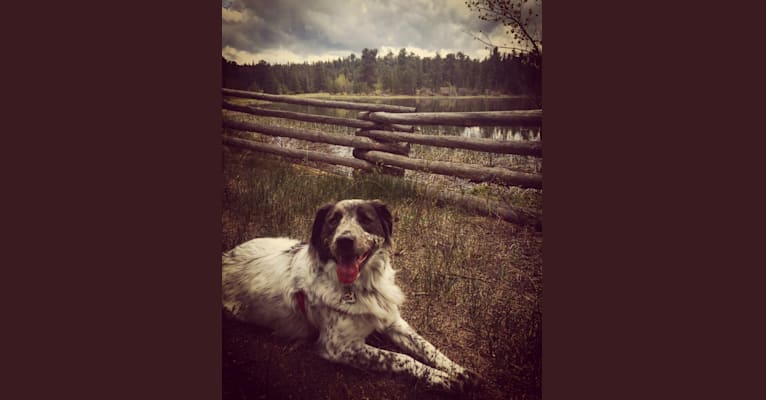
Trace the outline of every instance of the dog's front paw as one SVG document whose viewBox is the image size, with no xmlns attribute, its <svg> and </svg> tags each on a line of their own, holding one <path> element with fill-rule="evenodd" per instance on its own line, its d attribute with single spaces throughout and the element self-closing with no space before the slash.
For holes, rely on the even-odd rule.
<svg viewBox="0 0 766 400">
<path fill-rule="evenodd" d="M 465 369 L 451 378 L 451 387 L 452 391 L 461 394 L 474 393 L 485 384 L 485 380 L 479 375 L 471 370 Z"/>
</svg>

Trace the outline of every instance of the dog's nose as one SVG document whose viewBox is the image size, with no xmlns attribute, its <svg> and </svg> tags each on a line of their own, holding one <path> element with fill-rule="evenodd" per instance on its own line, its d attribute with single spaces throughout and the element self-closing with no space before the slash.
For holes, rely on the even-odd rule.
<svg viewBox="0 0 766 400">
<path fill-rule="evenodd" d="M 354 238 L 352 236 L 348 235 L 343 235 L 339 237 L 338 237 L 336 241 L 337 248 L 340 250 L 344 250 L 348 251 L 353 250 L 355 242 Z"/>
</svg>

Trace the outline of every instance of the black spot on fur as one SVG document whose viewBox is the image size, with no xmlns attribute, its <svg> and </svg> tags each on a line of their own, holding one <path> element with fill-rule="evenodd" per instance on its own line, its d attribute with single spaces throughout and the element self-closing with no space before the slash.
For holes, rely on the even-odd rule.
<svg viewBox="0 0 766 400">
<path fill-rule="evenodd" d="M 382 225 L 384 232 L 385 243 L 390 244 L 391 240 L 393 225 L 393 220 L 392 216 L 390 212 L 385 204 L 378 200 L 374 200 L 368 203 L 373 207 L 377 214 L 381 225 Z"/>
<path fill-rule="evenodd" d="M 331 256 L 329 247 L 323 235 L 328 213 L 334 207 L 334 203 L 324 204 L 317 212 L 313 224 L 310 245 L 322 262 L 327 262 Z"/>
</svg>

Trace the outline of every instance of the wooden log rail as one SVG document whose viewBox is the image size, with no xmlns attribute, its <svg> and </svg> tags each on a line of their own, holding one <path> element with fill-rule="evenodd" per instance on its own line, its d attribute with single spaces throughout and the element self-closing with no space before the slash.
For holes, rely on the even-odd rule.
<svg viewBox="0 0 766 400">
<path fill-rule="evenodd" d="M 222 124 L 226 128 L 253 132 L 280 137 L 287 137 L 315 142 L 352 147 L 354 158 L 347 158 L 315 151 L 294 150 L 233 137 L 225 137 L 223 143 L 283 156 L 346 166 L 368 171 L 373 170 L 403 173 L 407 169 L 462 178 L 477 182 L 490 182 L 527 188 L 542 189 L 542 176 L 502 168 L 450 162 L 421 160 L 408 158 L 410 143 L 487 152 L 542 157 L 542 143 L 530 141 L 501 141 L 489 139 L 448 136 L 412 134 L 414 128 L 407 125 L 500 126 L 540 126 L 542 122 L 542 110 L 495 111 L 485 112 L 446 112 L 416 113 L 415 108 L 376 104 L 323 100 L 249 92 L 223 88 L 223 95 L 288 103 L 361 110 L 358 120 L 241 105 L 223 101 L 222 105 L 224 109 L 258 115 L 353 127 L 359 129 L 355 136 L 332 134 L 319 131 L 291 128 L 251 122 L 238 121 L 225 117 Z M 503 210 L 504 218 L 509 220 L 536 219 L 525 215 L 517 210 Z"/>
<path fill-rule="evenodd" d="M 425 195 L 434 197 L 438 204 L 455 204 L 466 209 L 483 215 L 499 217 L 509 222 L 524 225 L 531 225 L 542 231 L 542 214 L 536 211 L 508 205 L 474 196 L 442 191 L 426 191 Z M 379 167 L 366 161 L 354 158 L 348 158 L 320 152 L 292 149 L 223 135 L 223 143 L 229 146 L 241 148 L 252 151 L 267 153 L 290 158 L 335 164 L 371 172 L 379 171 Z"/>
<path fill-rule="evenodd" d="M 376 151 L 364 151 L 354 150 L 353 155 L 357 158 L 375 163 L 431 173 L 465 178 L 475 182 L 491 182 L 528 188 L 542 189 L 542 176 L 538 174 L 533 174 L 514 171 L 503 168 L 478 166 L 469 164 L 438 161 L 429 161 L 417 159 L 413 159 L 403 156 Z"/>
<path fill-rule="evenodd" d="M 522 225 L 533 225 L 538 231 L 542 230 L 542 214 L 537 211 L 525 208 L 512 206 L 501 202 L 490 200 L 476 196 L 460 194 L 448 191 L 439 191 L 434 195 L 439 205 L 455 204 L 465 209 L 485 215 L 499 217 L 506 221 Z"/>
<path fill-rule="evenodd" d="M 268 109 L 258 107 L 239 105 L 224 101 L 221 108 L 233 111 L 246 113 L 254 115 L 283 118 L 311 122 L 345 126 L 362 129 L 380 129 L 385 127 L 380 124 L 370 121 L 366 121 L 357 119 L 327 116 L 280 110 Z M 404 125 L 395 124 L 386 126 L 395 130 L 409 132 L 414 132 L 414 127 Z"/>
<path fill-rule="evenodd" d="M 452 148 L 456 148 L 486 152 L 525 155 L 538 157 L 542 157 L 542 145 L 540 142 L 526 141 L 503 141 L 490 139 L 476 138 L 469 138 L 454 136 L 413 134 L 409 133 L 374 130 L 361 130 L 356 133 L 357 136 L 369 137 L 376 140 L 389 142 L 393 141 Z"/>
<path fill-rule="evenodd" d="M 517 110 L 513 111 L 462 112 L 414 112 L 403 114 L 384 112 L 359 113 L 359 118 L 381 123 L 396 124 L 429 125 L 477 126 L 540 126 L 542 122 L 542 110 Z"/>
<path fill-rule="evenodd" d="M 366 171 L 372 171 L 376 170 L 376 166 L 366 161 L 358 159 L 338 156 L 320 152 L 305 150 L 299 150 L 281 147 L 227 136 L 223 136 L 223 143 L 227 145 L 243 148 L 254 151 L 263 152 L 285 157 L 312 161 L 316 161 L 345 166 Z"/>
<path fill-rule="evenodd" d="M 380 111 L 393 113 L 404 112 L 411 113 L 416 111 L 417 108 L 382 104 L 349 102 L 329 100 L 324 100 L 281 95 L 276 95 L 222 88 L 223 95 L 236 97 L 249 98 L 270 101 L 313 106 L 347 109 L 373 111 Z"/>
<path fill-rule="evenodd" d="M 352 147 L 360 149 L 381 151 L 404 155 L 409 154 L 409 145 L 396 143 L 379 143 L 369 139 L 355 136 L 349 136 L 334 134 L 330 134 L 318 131 L 282 127 L 249 122 L 236 121 L 228 118 L 223 118 L 223 127 L 238 130 L 255 132 L 273 136 L 278 136 L 287 137 L 316 142 L 332 144 Z"/>
</svg>

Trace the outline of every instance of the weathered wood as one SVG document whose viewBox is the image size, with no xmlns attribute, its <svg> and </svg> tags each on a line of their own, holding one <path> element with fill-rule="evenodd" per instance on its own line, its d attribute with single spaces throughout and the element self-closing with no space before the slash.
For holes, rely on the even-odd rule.
<svg viewBox="0 0 766 400">
<path fill-rule="evenodd" d="M 396 113 L 399 112 L 415 112 L 417 108 L 392 105 L 369 103 L 363 103 L 329 100 L 314 99 L 308 98 L 260 93 L 232 89 L 222 88 L 223 95 L 236 97 L 249 98 L 270 101 L 324 107 L 358 110 L 381 111 Z"/>
<path fill-rule="evenodd" d="M 379 130 L 393 130 L 407 132 L 415 132 L 415 128 L 411 125 L 391 124 L 382 124 L 378 122 L 371 121 L 369 118 L 370 111 L 359 111 L 357 118 L 361 120 L 373 122 L 373 123 L 377 124 Z"/>
<path fill-rule="evenodd" d="M 378 167 L 382 173 L 393 176 L 404 177 L 406 170 L 402 168 L 390 166 L 379 164 Z M 353 149 L 352 154 L 355 158 L 361 159 L 360 154 L 367 152 L 367 150 Z"/>
<path fill-rule="evenodd" d="M 518 186 L 524 188 L 542 189 L 542 175 L 512 171 L 505 168 L 476 166 L 468 164 L 438 161 L 428 161 L 374 151 L 360 151 L 356 157 L 367 161 L 399 167 L 412 170 L 417 170 L 425 172 L 464 178 L 477 182 L 492 182 L 507 185 Z"/>
<path fill-rule="evenodd" d="M 532 110 L 497 111 L 477 112 L 428 112 L 399 114 L 384 112 L 373 112 L 369 114 L 369 119 L 376 122 L 395 124 L 432 125 L 482 126 L 540 126 L 542 123 L 542 110 Z"/>
<path fill-rule="evenodd" d="M 406 142 L 418 144 L 452 148 L 456 148 L 487 152 L 509 154 L 527 155 L 531 156 L 542 157 L 542 146 L 541 142 L 529 141 L 503 141 L 481 138 L 468 138 L 455 136 L 435 135 L 424 135 L 389 131 L 369 130 L 361 130 L 356 133 L 357 136 L 369 137 L 376 140 Z"/>
<path fill-rule="evenodd" d="M 376 169 L 375 165 L 365 161 L 353 158 L 346 157 L 342 157 L 330 154 L 313 151 L 292 149 L 227 136 L 223 136 L 223 143 L 227 145 L 243 148 L 254 151 L 268 153 L 291 158 L 315 161 L 345 166 L 367 171 L 372 171 Z"/>
<path fill-rule="evenodd" d="M 360 137 L 326 133 L 318 131 L 281 127 L 249 122 L 236 121 L 228 118 L 223 118 L 223 127 L 246 131 L 250 131 L 275 136 L 287 137 L 310 141 L 351 147 L 368 150 L 375 150 L 404 155 L 409 154 L 409 145 L 396 143 L 379 143 L 369 139 Z"/>
<path fill-rule="evenodd" d="M 345 126 L 362 129 L 382 129 L 388 127 L 375 122 L 349 118 L 336 117 L 279 110 L 240 105 L 224 101 L 222 101 L 222 108 L 234 111 L 246 113 L 254 115 L 283 118 L 303 121 Z M 394 129 L 409 132 L 414 132 L 413 126 L 397 125 L 389 126 Z"/>
<path fill-rule="evenodd" d="M 506 221 L 520 225 L 529 225 L 534 226 L 538 231 L 542 230 L 542 214 L 534 210 L 513 206 L 496 201 L 490 200 L 475 196 L 456 193 L 442 190 L 438 192 L 434 195 L 438 204 L 454 204 L 466 210 L 478 213 L 482 215 L 499 217 Z"/>
</svg>

